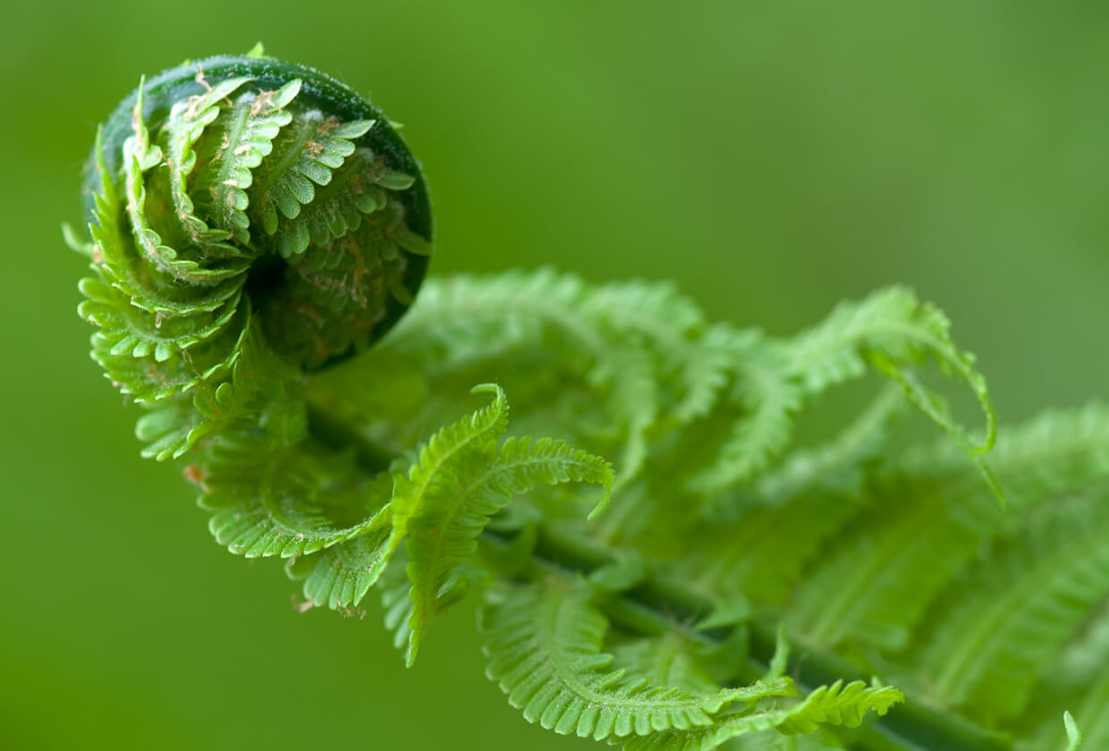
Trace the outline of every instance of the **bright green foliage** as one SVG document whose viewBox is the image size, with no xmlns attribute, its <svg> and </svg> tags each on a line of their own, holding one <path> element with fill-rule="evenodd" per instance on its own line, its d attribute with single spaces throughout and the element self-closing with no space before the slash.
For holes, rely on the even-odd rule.
<svg viewBox="0 0 1109 751">
<path fill-rule="evenodd" d="M 430 247 L 430 217 L 416 165 L 377 111 L 314 71 L 253 57 L 218 59 L 150 80 L 100 133 L 94 152 L 89 238 L 68 237 L 93 263 L 79 313 L 97 327 L 91 352 L 115 386 L 146 408 L 137 429 L 145 457 L 182 459 L 217 542 L 243 557 L 279 557 L 304 590 L 301 608 L 358 612 L 376 584 L 398 647 L 413 662 L 435 618 L 473 592 L 481 595 L 489 673 L 528 720 L 549 729 L 638 751 L 778 750 L 1069 749 L 1109 747 L 1109 437 L 1109 408 L 1056 411 L 998 433 L 984 378 L 952 341 L 946 316 L 899 286 L 839 306 L 822 322 L 790 339 L 711 322 L 669 283 L 636 281 L 596 285 L 550 270 L 430 279 L 413 303 Z M 794 421 L 840 383 L 869 376 L 877 383 L 874 397 L 840 432 L 817 446 L 794 446 Z M 946 439 L 902 453 L 889 448 L 895 421 L 916 411 L 940 426 Z M 956 424 L 935 384 L 937 372 L 975 396 L 986 418 L 984 431 Z"/>
<path fill-rule="evenodd" d="M 845 686 L 838 680 L 835 684 L 817 689 L 802 701 L 791 707 L 767 708 L 725 717 L 704 727 L 663 732 L 632 740 L 624 745 L 625 751 L 708 751 L 733 738 L 770 729 L 788 736 L 813 732 L 823 725 L 858 727 L 867 713 L 872 711 L 884 716 L 891 706 L 903 700 L 901 692 L 890 687 L 867 687 L 861 680 Z"/>
<path fill-rule="evenodd" d="M 716 690 L 699 695 L 681 687 L 653 685 L 644 677 L 624 678 L 624 671 L 610 669 L 614 657 L 600 652 L 608 621 L 587 599 L 588 590 L 554 578 L 545 582 L 507 593 L 503 601 L 485 609 L 483 627 L 491 637 L 484 650 L 490 659 L 487 675 L 499 684 L 512 705 L 523 710 L 525 718 L 555 732 L 602 740 L 610 737 L 649 736 L 673 729 L 682 730 L 713 725 L 712 717 L 736 702 L 753 704 L 765 698 L 795 694 L 791 680 L 782 678 L 741 688 Z"/>
</svg>

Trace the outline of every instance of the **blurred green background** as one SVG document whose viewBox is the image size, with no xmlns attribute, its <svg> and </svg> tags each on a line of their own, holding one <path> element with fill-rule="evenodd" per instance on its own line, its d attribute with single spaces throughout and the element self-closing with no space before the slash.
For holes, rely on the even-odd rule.
<svg viewBox="0 0 1109 751">
<path fill-rule="evenodd" d="M 372 605 L 366 621 L 292 610 L 293 586 L 272 561 L 248 565 L 213 544 L 177 468 L 140 460 L 132 431 L 137 411 L 124 408 L 87 356 L 89 328 L 74 314 L 84 262 L 61 243 L 59 223 L 80 221 L 79 172 L 97 124 L 145 74 L 217 52 L 244 52 L 261 38 L 269 53 L 335 72 L 398 120 L 431 181 L 437 219 L 436 273 L 553 264 L 597 281 L 625 277 L 674 278 L 714 316 L 787 334 L 818 319 L 835 301 L 893 281 L 905 282 L 949 311 L 959 343 L 978 353 L 1004 420 L 1024 418 L 1045 404 L 1074 405 L 1104 393 L 1109 351 L 1103 331 L 1109 308 L 1109 3 L 971 0 L 800 2 L 604 2 L 580 0 L 319 3 L 195 1 L 181 4 L 37 0 L 4 10 L 0 64 L 4 289 L 0 300 L 5 339 L 1 379 L 5 595 L 0 616 L 0 748 L 212 749 L 305 747 L 517 750 L 586 748 L 527 725 L 485 678 L 468 606 L 436 624 L 416 668 L 405 671 Z"/>
</svg>

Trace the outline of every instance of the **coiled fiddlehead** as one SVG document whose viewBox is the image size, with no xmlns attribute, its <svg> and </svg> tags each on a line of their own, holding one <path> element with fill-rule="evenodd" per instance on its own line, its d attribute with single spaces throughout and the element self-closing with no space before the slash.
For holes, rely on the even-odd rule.
<svg viewBox="0 0 1109 751">
<path fill-rule="evenodd" d="M 417 162 L 380 112 L 345 85 L 310 68 L 253 55 L 214 57 L 171 69 L 140 85 L 114 112 L 99 134 L 91 157 L 87 190 L 92 244 L 87 246 L 97 276 L 82 281 L 81 315 L 98 326 L 91 354 L 116 386 L 137 401 L 158 408 L 140 424 L 140 436 L 152 442 L 146 453 L 162 458 L 176 456 L 233 423 L 268 424 L 272 433 L 302 419 L 295 399 L 277 399 L 285 408 L 275 413 L 272 398 L 294 392 L 301 372 L 319 369 L 367 346 L 390 328 L 411 302 L 425 272 L 431 237 L 430 205 Z"/>
</svg>

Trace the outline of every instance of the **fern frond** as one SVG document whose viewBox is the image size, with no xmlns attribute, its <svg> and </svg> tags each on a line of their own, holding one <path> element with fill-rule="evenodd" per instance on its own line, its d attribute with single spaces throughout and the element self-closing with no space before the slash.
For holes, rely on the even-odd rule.
<svg viewBox="0 0 1109 751">
<path fill-rule="evenodd" d="M 330 184 L 334 172 L 357 150 L 354 142 L 373 127 L 374 121 L 360 120 L 341 124 L 317 111 L 312 111 L 284 131 L 275 145 L 273 160 L 261 165 L 249 194 L 252 216 L 269 236 L 276 233 L 279 225 L 279 215 L 289 220 L 297 219 L 303 206 L 313 203 L 316 198 L 315 187 Z"/>
<path fill-rule="evenodd" d="M 792 452 L 785 457 L 780 466 L 759 478 L 756 492 L 764 504 L 774 506 L 787 503 L 805 493 L 828 492 L 850 494 L 857 493 L 867 476 L 869 470 L 876 462 L 887 439 L 891 423 L 903 413 L 905 401 L 895 383 L 883 388 L 860 414 L 833 439 L 814 448 Z M 965 465 L 965 456 L 960 456 L 960 466 Z"/>
<path fill-rule="evenodd" d="M 249 81 L 251 77 L 238 77 L 219 82 L 204 93 L 176 103 L 171 110 L 168 120 L 168 145 L 169 193 L 173 207 L 184 234 L 192 243 L 203 246 L 207 252 L 217 249 L 229 255 L 237 254 L 237 249 L 225 243 L 232 235 L 227 230 L 210 228 L 197 214 L 188 187 L 188 180 L 197 166 L 197 154 L 194 148 L 205 129 L 219 117 L 224 100 Z"/>
<path fill-rule="evenodd" d="M 814 734 L 802 736 L 787 736 L 773 730 L 746 735 L 733 739 L 724 748 L 728 751 L 838 751 L 843 749 L 843 745 L 833 739 L 827 740 L 820 734 Z"/>
<path fill-rule="evenodd" d="M 787 619 L 792 627 L 818 644 L 838 645 L 848 638 L 887 649 L 898 650 L 907 644 L 911 630 L 935 595 L 961 570 L 980 543 L 978 532 L 953 522 L 948 509 L 969 499 L 947 487 L 918 486 L 906 481 L 892 479 L 868 492 L 873 515 L 848 529 L 829 551 L 812 562 L 790 603 Z M 975 485 L 970 497 L 981 494 L 979 485 Z"/>
<path fill-rule="evenodd" d="M 142 456 L 159 460 L 180 457 L 206 440 L 222 432 L 231 432 L 265 416 L 266 433 L 274 440 L 275 445 L 289 445 L 303 437 L 305 418 L 303 401 L 300 396 L 296 371 L 266 347 L 255 323 L 244 329 L 234 349 L 229 370 L 223 369 L 218 376 L 203 382 L 191 398 L 181 396 L 155 404 L 148 413 L 139 418 L 136 428 L 136 436 L 146 444 Z"/>
<path fill-rule="evenodd" d="M 216 227 L 230 233 L 237 242 L 244 245 L 250 242 L 249 221 L 246 211 L 249 205 L 248 190 L 253 182 L 253 171 L 260 166 L 273 150 L 273 142 L 281 131 L 292 122 L 293 115 L 284 109 L 299 93 L 302 83 L 299 79 L 293 79 L 275 91 L 247 91 L 236 98 L 233 104 L 218 112 L 218 116 L 204 127 L 196 152 L 202 165 L 192 180 L 189 189 L 196 197 L 198 215 L 208 218 Z"/>
<path fill-rule="evenodd" d="M 473 388 L 472 393 L 493 393 L 493 400 L 490 405 L 440 429 L 418 450 L 418 461 L 411 466 L 406 474 L 398 474 L 395 479 L 393 498 L 395 525 L 402 534 L 407 534 L 408 523 L 420 510 L 428 493 L 447 488 L 458 479 L 456 473 L 467 464 L 456 461 L 456 457 L 479 458 L 492 452 L 495 448 L 497 440 L 508 427 L 508 401 L 503 389 L 494 384 L 482 384 Z"/>
<path fill-rule="evenodd" d="M 791 711 L 786 720 L 775 726 L 779 731 L 791 735 L 811 733 L 824 724 L 843 726 L 850 728 L 859 726 L 867 713 L 874 712 L 883 716 L 893 705 L 904 702 L 904 695 L 897 688 L 880 686 L 868 686 L 860 680 L 844 685 L 844 681 L 838 681 L 831 685 L 820 687 L 809 694 L 801 705 Z"/>
<path fill-rule="evenodd" d="M 555 439 L 525 439 L 508 438 L 495 455 L 486 457 L 456 453 L 452 459 L 440 464 L 437 471 L 455 479 L 441 485 L 442 491 L 426 493 L 408 525 L 408 577 L 412 583 L 411 596 L 413 608 L 409 623 L 410 635 L 407 662 L 413 663 L 428 623 L 454 599 L 448 584 L 458 566 L 476 553 L 478 537 L 492 516 L 516 497 L 541 484 L 548 485 L 570 482 L 584 482 L 603 485 L 604 493 L 593 514 L 599 512 L 607 504 L 614 477 L 611 466 L 604 460 Z"/>
<path fill-rule="evenodd" d="M 276 556 L 284 558 L 306 555 L 356 537 L 371 534 L 391 524 L 394 509 L 376 507 L 379 501 L 353 469 L 349 458 L 311 450 L 301 445 L 275 450 L 264 439 L 244 437 L 234 441 L 222 437 L 211 447 L 201 483 L 202 495 L 198 501 L 202 508 L 214 512 L 208 525 L 214 537 L 231 552 L 248 558 Z"/>
<path fill-rule="evenodd" d="M 192 457 L 183 475 L 198 486 L 217 542 L 246 557 L 280 556 L 312 605 L 351 613 L 377 585 L 395 638 L 412 663 L 434 618 L 475 588 L 485 588 L 488 672 L 529 720 L 555 730 L 642 750 L 888 748 L 979 748 L 1011 745 L 1027 751 L 1080 743 L 1072 709 L 1094 748 L 1109 744 L 1106 614 L 1109 608 L 1109 408 L 1053 413 L 1000 439 L 988 467 L 980 457 L 995 444 L 994 410 L 972 356 L 954 347 L 945 315 L 898 287 L 837 307 L 822 324 L 785 341 L 711 322 L 670 283 L 593 284 L 552 270 L 432 281 L 404 322 L 426 270 L 432 216 L 417 163 L 378 110 L 323 73 L 253 55 L 192 62 L 141 84 L 98 134 L 89 181 L 89 239 L 66 232 L 66 241 L 92 264 L 79 313 L 96 327 L 91 352 L 112 382 L 146 409 L 136 428 L 146 457 Z M 790 453 L 794 421 L 822 392 L 871 368 L 890 381 L 856 421 L 823 445 Z M 913 404 L 948 434 L 948 443 L 889 462 L 882 454 L 888 426 L 902 404 Z M 923 377 L 928 363 L 971 388 L 986 418 L 979 446 Z M 500 384 L 479 386 L 491 402 L 457 420 L 460 388 L 494 379 L 508 385 L 519 417 L 508 439 L 508 401 Z M 894 719 L 848 732 L 903 699 L 899 690 L 856 680 L 883 671 L 916 694 L 913 707 Z M 597 514 L 617 489 L 621 504 L 598 525 L 584 525 L 588 489 L 570 483 L 601 485 Z M 967 453 L 996 492 L 1000 476 L 1012 496 L 1006 513 L 974 474 Z M 768 625 L 785 624 L 804 649 L 791 656 L 783 625 L 776 646 Z M 790 675 L 820 688 L 799 698 Z M 617 457 L 620 483 L 604 457 Z"/>
<path fill-rule="evenodd" d="M 273 236 L 279 254 L 285 258 L 301 255 L 310 244 L 324 245 L 332 238 L 340 238 L 361 228 L 363 224 L 363 216 L 384 209 L 388 203 L 386 195 L 375 183 L 383 171 L 373 152 L 367 148 L 359 148 L 336 169 L 327 183 L 313 188 L 313 201 L 300 206 L 295 218 L 281 220 Z"/>
<path fill-rule="evenodd" d="M 931 622 L 915 655 L 923 689 L 938 707 L 968 706 L 983 713 L 1012 717 L 1024 709 L 1036 679 L 1044 672 L 1095 604 L 1109 594 L 1109 509 L 1103 501 L 1083 514 L 1061 518 L 1054 524 L 1030 527 L 1019 539 L 1004 545 L 970 571 L 965 581 L 932 613 Z"/>
<path fill-rule="evenodd" d="M 1076 492 L 1109 476 L 1109 407 L 1099 402 L 1093 402 L 1079 408 L 1046 410 L 1024 424 L 1007 426 L 991 454 L 991 463 L 1005 488 L 1009 509 L 1017 511 L 1029 508 L 1045 500 Z M 976 481 L 966 471 L 965 456 L 947 440 L 911 449 L 899 464 L 908 475 L 917 478 L 949 478 L 944 482 L 955 482 L 957 477 L 964 476 L 967 483 Z"/>
<path fill-rule="evenodd" d="M 674 284 L 631 281 L 599 286 L 585 301 L 586 311 L 602 326 L 624 340 L 630 337 L 642 340 L 657 358 L 662 379 L 672 384 L 667 418 L 678 426 L 709 413 L 729 376 L 730 354 L 713 335 L 700 309 L 689 299 L 680 294 Z"/>
<path fill-rule="evenodd" d="M 749 507 L 732 523 L 709 522 L 697 527 L 696 535 L 697 542 L 679 569 L 687 570 L 712 592 L 741 592 L 757 603 L 778 604 L 784 601 L 799 580 L 803 570 L 817 554 L 822 544 L 862 509 L 862 505 L 844 498 L 815 493 L 779 507 Z"/>
<path fill-rule="evenodd" d="M 105 329 L 102 335 L 103 344 L 112 356 L 129 355 L 138 359 L 152 354 L 156 363 L 164 362 L 174 355 L 202 342 L 210 340 L 227 328 L 238 307 L 240 290 L 222 303 L 222 307 L 210 313 L 189 316 L 171 317 L 145 310 L 133 304 L 130 296 L 99 280 L 84 279 L 79 288 L 86 298 L 79 306 L 79 314 L 91 323 Z"/>
<path fill-rule="evenodd" d="M 403 352 L 423 364 L 433 373 L 459 369 L 471 363 L 492 358 L 526 342 L 542 342 L 547 329 L 553 330 L 578 349 L 596 353 L 604 347 L 603 339 L 575 312 L 585 291 L 581 280 L 573 275 L 556 273 L 553 269 L 544 268 L 530 274 L 514 270 L 488 278 L 463 275 L 428 280 L 420 292 L 420 301 L 381 344 L 381 350 Z"/>
<path fill-rule="evenodd" d="M 909 397 L 932 419 L 976 457 L 990 450 L 996 437 L 996 416 L 988 395 L 985 379 L 976 368 L 973 355 L 957 349 L 949 336 L 950 322 L 940 310 L 928 304 L 921 304 L 910 290 L 893 287 L 878 292 L 858 303 L 841 303 L 823 323 L 793 339 L 791 349 L 793 371 L 799 375 L 809 394 L 816 394 L 840 382 L 863 375 L 867 361 L 874 363 L 882 373 L 903 383 Z M 944 372 L 955 375 L 969 386 L 980 403 L 986 422 L 985 438 L 979 447 L 972 447 L 964 432 L 940 406 L 942 400 L 912 376 L 911 369 L 929 355 L 933 356 Z"/>
<path fill-rule="evenodd" d="M 962 570 L 982 544 L 1019 519 L 1026 524 L 1028 512 L 1049 501 L 1082 492 L 1109 474 L 1109 424 L 1104 407 L 1091 405 L 1079 410 L 1048 413 L 1024 425 L 1005 430 L 990 460 L 1007 488 L 1011 489 L 1010 517 L 1001 512 L 959 450 L 946 442 L 928 450 L 914 452 L 891 474 L 874 478 L 862 493 L 863 502 L 876 514 L 848 531 L 808 571 L 791 604 L 790 624 L 818 642 L 835 645 L 850 637 L 866 644 L 894 650 L 902 649 L 926 608 Z"/>
<path fill-rule="evenodd" d="M 841 680 L 829 686 L 823 686 L 813 691 L 800 703 L 788 708 L 769 708 L 746 714 L 723 717 L 711 725 L 692 729 L 660 733 L 643 738 L 633 738 L 623 744 L 624 751 L 710 751 L 731 739 L 772 729 L 783 735 L 798 735 L 815 732 L 823 725 L 858 727 L 869 712 L 884 716 L 892 706 L 905 700 L 898 688 L 869 686 L 860 681 L 844 685 Z"/>
<path fill-rule="evenodd" d="M 802 405 L 803 392 L 790 371 L 786 352 L 775 342 L 760 337 L 734 335 L 728 345 L 738 376 L 731 398 L 744 412 L 733 428 L 731 436 L 720 449 L 711 467 L 694 475 L 689 483 L 692 488 L 705 493 L 719 492 L 742 481 L 748 480 L 766 468 L 774 458 L 784 450 L 792 435 L 793 417 Z"/>
<path fill-rule="evenodd" d="M 157 270 L 183 282 L 211 285 L 240 274 L 248 267 L 248 260 L 242 259 L 206 264 L 187 258 L 165 242 L 161 234 L 154 228 L 151 217 L 147 211 L 147 194 L 144 173 L 161 166 L 166 158 L 160 146 L 151 143 L 149 131 L 143 117 L 143 86 L 141 83 L 132 118 L 133 135 L 124 142 L 122 153 L 127 214 L 136 246 L 145 260 Z"/>
<path fill-rule="evenodd" d="M 529 274 L 514 272 L 487 278 L 461 276 L 446 280 L 430 280 L 421 293 L 421 302 L 381 346 L 413 358 L 434 375 L 457 371 L 521 347 L 539 348 L 546 344 L 561 355 L 560 367 L 584 374 L 591 390 L 608 397 L 598 402 L 624 437 L 624 455 L 620 467 L 621 483 L 629 481 L 646 459 L 648 430 L 658 421 L 660 412 L 660 378 L 657 357 L 630 337 L 617 338 L 602 321 L 626 321 L 631 314 L 619 313 L 614 308 L 624 297 L 617 296 L 602 305 L 588 303 L 583 282 L 575 276 L 542 269 Z"/>
<path fill-rule="evenodd" d="M 792 682 L 787 679 L 735 689 L 723 689 L 704 696 L 679 689 L 650 686 L 645 679 L 626 679 L 622 670 L 609 670 L 614 657 L 600 652 L 608 621 L 588 601 L 585 591 L 564 581 L 550 580 L 544 583 L 510 590 L 501 601 L 483 610 L 482 628 L 491 636 L 484 649 L 490 660 L 486 675 L 499 684 L 513 706 L 523 710 L 525 718 L 559 734 L 574 734 L 599 740 L 637 735 L 646 737 L 673 728 L 684 729 L 712 724 L 712 716 L 734 702 L 752 703 L 766 697 L 793 694 Z"/>
<path fill-rule="evenodd" d="M 303 590 L 306 601 L 317 607 L 326 606 L 333 610 L 347 610 L 357 607 L 367 592 L 380 578 L 400 542 L 391 521 L 391 509 L 388 505 L 392 489 L 392 480 L 388 473 L 383 473 L 372 481 L 367 490 L 371 507 L 380 505 L 381 522 L 373 524 L 373 529 L 364 535 L 341 542 L 314 554 L 288 559 L 285 571 L 292 580 L 304 580 Z"/>
<path fill-rule="evenodd" d="M 720 688 L 699 662 L 688 640 L 677 634 L 668 632 L 658 637 L 637 639 L 618 645 L 612 650 L 613 658 L 612 667 L 624 671 L 628 678 L 647 680 L 650 685 L 672 687 L 698 695 L 710 695 Z M 773 680 L 783 677 L 778 675 L 767 678 Z"/>
<path fill-rule="evenodd" d="M 160 351 L 156 343 L 143 342 L 121 352 L 115 349 L 122 342 L 117 331 L 97 331 L 92 338 L 92 356 L 122 393 L 130 395 L 139 403 L 154 403 L 194 389 L 205 383 L 209 383 L 227 374 L 237 358 L 237 346 L 249 314 L 248 306 L 240 305 L 229 320 L 212 338 L 191 344 L 187 350 L 178 350 L 171 346 Z M 141 353 L 137 357 L 134 353 L 136 348 Z"/>
</svg>

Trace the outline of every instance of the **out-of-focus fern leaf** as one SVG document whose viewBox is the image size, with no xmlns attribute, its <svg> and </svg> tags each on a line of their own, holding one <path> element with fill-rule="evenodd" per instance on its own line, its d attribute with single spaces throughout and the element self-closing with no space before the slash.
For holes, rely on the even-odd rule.
<svg viewBox="0 0 1109 751">
<path fill-rule="evenodd" d="M 975 457 L 990 450 L 996 437 L 996 417 L 988 395 L 985 379 L 976 369 L 973 355 L 956 349 L 949 335 L 950 322 L 940 310 L 928 304 L 921 304 L 911 291 L 899 286 L 877 292 L 859 303 L 841 303 L 823 323 L 795 338 L 791 344 L 792 366 L 810 393 L 818 393 L 833 385 L 863 374 L 867 360 L 876 365 L 880 371 L 902 383 L 910 399 Z M 970 387 L 981 405 L 986 421 L 985 437 L 980 446 L 973 448 L 962 427 L 951 419 L 938 395 L 925 387 L 911 371 L 930 355 L 935 358 L 943 371 L 954 375 Z"/>
<path fill-rule="evenodd" d="M 825 492 L 855 494 L 859 491 L 888 437 L 890 425 L 903 411 L 904 399 L 896 385 L 890 384 L 880 392 L 862 412 L 833 439 L 817 447 L 793 452 L 787 455 L 779 467 L 759 479 L 757 490 L 759 498 L 767 505 L 780 505 L 803 494 Z M 965 465 L 965 457 L 961 457 L 961 465 Z"/>
<path fill-rule="evenodd" d="M 1102 502 L 1077 514 L 1063 516 L 1054 524 L 1030 527 L 1018 540 L 1002 544 L 970 571 L 964 582 L 935 609 L 914 653 L 923 688 L 935 705 L 943 707 L 967 706 L 982 713 L 1014 717 L 1024 709 L 1037 676 L 1045 672 L 1065 642 L 1081 624 L 1089 608 L 1109 594 L 1109 507 Z"/>
<path fill-rule="evenodd" d="M 806 571 L 786 616 L 791 626 L 817 643 L 835 645 L 850 637 L 888 649 L 899 649 L 907 643 L 911 628 L 938 590 L 955 576 L 975 550 L 980 540 L 976 533 L 952 522 L 947 506 L 967 501 L 942 485 L 931 488 L 893 479 L 870 491 L 875 514 L 848 529 L 829 552 L 816 559 Z M 980 493 L 980 484 L 972 492 Z"/>
<path fill-rule="evenodd" d="M 853 527 L 808 570 L 790 608 L 790 623 L 819 643 L 837 644 L 849 637 L 886 649 L 899 650 L 905 646 L 911 631 L 927 607 L 964 567 L 983 542 L 999 532 L 1017 512 L 1025 512 L 1046 501 L 1085 490 L 1092 482 L 1109 475 L 1109 421 L 1103 408 L 1095 405 L 1077 411 L 1049 413 L 1025 425 L 1006 430 L 990 459 L 1007 487 L 1012 489 L 1009 517 L 1003 514 L 961 455 L 946 442 L 928 451 L 912 453 L 894 474 L 873 479 L 863 496 L 876 515 Z"/>
<path fill-rule="evenodd" d="M 658 637 L 638 639 L 621 644 L 613 649 L 613 667 L 625 671 L 626 677 L 646 679 L 650 685 L 674 687 L 697 695 L 709 695 L 720 689 L 712 679 L 705 668 L 699 663 L 688 639 L 669 631 Z M 770 680 L 782 678 L 780 674 Z"/>
<path fill-rule="evenodd" d="M 802 736 L 787 736 L 774 730 L 741 736 L 732 740 L 721 748 L 727 751 L 836 751 L 842 749 L 843 745 L 833 740 L 827 740 L 819 733 Z"/>
<path fill-rule="evenodd" d="M 690 487 L 705 493 L 717 492 L 742 481 L 748 480 L 766 468 L 788 444 L 792 432 L 794 415 L 802 405 L 803 392 L 790 370 L 786 352 L 778 343 L 752 335 L 732 335 L 727 346 L 738 374 L 730 399 L 743 409 L 744 414 L 735 425 L 730 438 L 724 443 L 711 467 L 694 475 L 690 481 Z"/>
<path fill-rule="evenodd" d="M 756 602 L 775 604 L 783 602 L 798 580 L 805 565 L 811 561 L 824 541 L 838 530 L 862 508 L 859 504 L 846 499 L 816 493 L 779 507 L 750 507 L 733 522 L 706 522 L 698 528 L 697 542 L 689 552 L 689 558 L 678 567 L 689 566 L 711 592 L 741 592 Z"/>
<path fill-rule="evenodd" d="M 1078 751 L 1083 741 L 1083 735 L 1073 717 L 1068 711 L 1064 715 L 1064 720 L 1065 730 L 1068 740 L 1066 751 Z"/>
<path fill-rule="evenodd" d="M 991 454 L 991 463 L 1005 487 L 1009 509 L 1017 512 L 1045 500 L 1078 491 L 1109 476 L 1109 407 L 1096 401 L 1080 408 L 1065 410 L 1047 410 L 1024 424 L 1007 426 Z M 918 478 L 945 477 L 952 483 L 960 475 L 967 484 L 977 481 L 967 471 L 964 457 L 950 442 L 943 441 L 912 449 L 899 463 L 906 473 Z"/>
<path fill-rule="evenodd" d="M 419 302 L 380 345 L 382 352 L 398 351 L 407 353 L 434 373 L 460 369 L 471 363 L 492 358 L 525 342 L 532 344 L 545 341 L 547 330 L 555 332 L 574 349 L 594 353 L 603 351 L 603 339 L 576 311 L 584 291 L 582 281 L 573 275 L 560 275 L 548 268 L 529 274 L 514 270 L 488 278 L 460 275 L 444 279 L 429 279 L 421 289 Z"/>
<path fill-rule="evenodd" d="M 445 281 L 431 279 L 421 292 L 421 301 L 381 346 L 410 356 L 431 372 L 455 370 L 502 355 L 515 347 L 550 347 L 562 355 L 561 367 L 582 369 L 592 389 L 608 397 L 598 403 L 607 407 L 626 438 L 620 470 L 621 482 L 629 481 L 646 459 L 646 432 L 659 420 L 661 362 L 632 336 L 617 337 L 613 328 L 623 332 L 636 313 L 619 309 L 619 304 L 640 305 L 640 295 L 625 292 L 602 303 L 587 303 L 582 281 L 573 275 L 559 275 L 547 268 L 530 274 L 514 272 L 490 278 L 458 277 Z"/>
<path fill-rule="evenodd" d="M 1043 676 L 1029 704 L 1039 711 L 1027 713 L 1016 722 L 1016 731 L 1022 742 L 1017 746 L 1022 751 L 1037 751 L 1042 748 L 1061 747 L 1065 742 L 1065 728 L 1058 723 L 1058 711 L 1072 710 L 1089 748 L 1109 747 L 1109 715 L 1103 709 L 1109 705 L 1109 671 L 1104 670 L 1109 661 L 1109 603 L 1102 604 L 1100 611 L 1083 625 L 1081 634 L 1071 641 L 1052 664 L 1050 671 Z"/>
<path fill-rule="evenodd" d="M 717 342 L 707 334 L 708 326 L 703 314 L 693 302 L 679 294 L 674 284 L 631 281 L 600 286 L 585 301 L 585 308 L 600 324 L 622 338 L 632 337 L 648 344 L 648 349 L 657 356 L 661 379 L 671 385 L 667 401 L 670 421 L 680 425 L 707 414 L 715 403 L 719 392 L 728 379 L 731 354 L 723 347 L 713 345 Z"/>
</svg>

